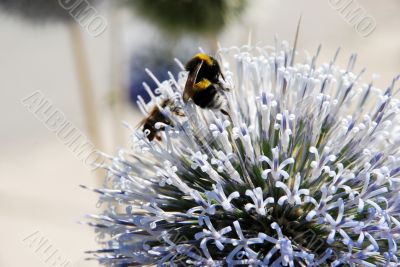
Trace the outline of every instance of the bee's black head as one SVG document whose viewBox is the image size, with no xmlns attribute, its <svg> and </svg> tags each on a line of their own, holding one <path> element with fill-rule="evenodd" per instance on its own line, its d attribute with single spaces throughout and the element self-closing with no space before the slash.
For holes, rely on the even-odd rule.
<svg viewBox="0 0 400 267">
<path fill-rule="evenodd" d="M 211 56 L 208 55 L 203 53 L 200 53 L 195 55 L 192 59 L 188 61 L 185 67 L 189 74 L 192 74 L 196 69 L 199 64 L 203 63 L 196 79 L 196 83 L 204 78 L 209 80 L 214 83 L 217 83 L 219 80 L 219 76 L 222 75 L 220 66 L 217 60 Z"/>
</svg>

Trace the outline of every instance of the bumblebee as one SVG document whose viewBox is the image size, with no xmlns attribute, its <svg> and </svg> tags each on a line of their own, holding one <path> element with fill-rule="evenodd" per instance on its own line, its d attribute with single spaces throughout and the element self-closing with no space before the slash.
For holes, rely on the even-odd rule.
<svg viewBox="0 0 400 267">
<path fill-rule="evenodd" d="M 203 53 L 199 53 L 186 63 L 185 69 L 189 72 L 187 81 L 186 82 L 183 95 L 183 99 L 186 103 L 191 98 L 195 104 L 202 108 L 217 109 L 223 113 L 228 114 L 226 110 L 228 103 L 224 91 L 229 91 L 221 82 L 220 78 L 224 79 L 219 63 L 215 58 Z"/>
<path fill-rule="evenodd" d="M 161 137 L 159 133 L 160 131 L 164 131 L 166 127 L 161 127 L 158 129 L 154 126 L 159 122 L 168 125 L 172 125 L 172 121 L 163 114 L 158 106 L 154 106 L 149 113 L 149 115 L 140 122 L 138 127 L 142 127 L 143 132 L 148 132 L 147 137 L 149 141 L 153 141 L 155 137 L 157 141 L 161 141 Z M 174 105 L 174 101 L 170 99 L 166 99 L 161 102 L 160 107 L 164 108 L 168 106 L 174 114 L 180 116 L 184 116 L 183 111 L 179 108 Z"/>
</svg>

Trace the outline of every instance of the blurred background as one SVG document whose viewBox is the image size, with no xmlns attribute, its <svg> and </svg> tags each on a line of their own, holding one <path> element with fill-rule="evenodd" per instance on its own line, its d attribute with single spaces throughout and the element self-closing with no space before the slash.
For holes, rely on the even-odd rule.
<svg viewBox="0 0 400 267">
<path fill-rule="evenodd" d="M 93 231 L 89 226 L 78 224 L 85 214 L 100 212 L 95 194 L 79 187 L 80 184 L 95 187 L 101 184 L 102 171 L 94 171 L 73 152 L 57 134 L 49 129 L 45 119 L 29 109 L 24 101 L 36 92 L 50 102 L 49 107 L 62 113 L 65 120 L 82 133 L 96 148 L 109 154 L 115 154 L 118 148 L 129 147 L 129 130 L 123 126 L 123 120 L 135 126 L 142 116 L 136 107 L 136 97 L 141 94 L 146 98 L 142 83 L 146 82 L 151 89 L 156 86 L 143 69 L 148 68 L 161 80 L 168 77 L 168 70 L 174 75 L 180 70 L 173 58 L 184 62 L 201 47 L 208 53 L 214 53 L 218 42 L 223 46 L 247 44 L 250 31 L 252 43 L 274 44 L 275 34 L 281 40 L 293 41 L 298 18 L 303 15 L 299 41 L 299 58 L 304 58 L 304 51 L 315 52 L 319 44 L 323 46 L 318 63 L 331 59 L 338 46 L 343 47 L 337 63 L 345 67 L 351 52 L 358 52 L 359 58 L 355 70 L 367 69 L 365 79 L 374 74 L 379 74 L 376 84 L 384 88 L 400 70 L 400 2 L 396 0 L 381 2 L 374 0 L 345 1 L 319 0 L 207 0 L 128 0 L 122 1 L 24 0 L 0 1 L 0 217 L 0 266 L 97 266 L 96 262 L 84 260 L 84 251 L 98 248 Z M 363 20 L 362 24 L 354 24 L 351 18 Z M 344 4 L 351 2 L 349 9 L 344 11 Z M 47 244 L 40 247 L 40 241 Z"/>
</svg>

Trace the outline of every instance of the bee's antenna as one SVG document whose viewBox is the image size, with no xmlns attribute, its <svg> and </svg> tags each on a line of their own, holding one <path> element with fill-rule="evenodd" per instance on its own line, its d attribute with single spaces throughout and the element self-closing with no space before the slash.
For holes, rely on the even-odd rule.
<svg viewBox="0 0 400 267">
<path fill-rule="evenodd" d="M 301 23 L 302 19 L 302 16 L 300 15 L 297 26 L 294 42 L 293 47 L 292 53 L 291 57 L 290 66 L 293 66 L 296 52 L 298 40 L 300 28 Z"/>
<path fill-rule="evenodd" d="M 220 41 L 217 41 L 217 48 L 218 48 L 217 52 L 222 49 L 222 45 L 221 45 Z"/>
</svg>

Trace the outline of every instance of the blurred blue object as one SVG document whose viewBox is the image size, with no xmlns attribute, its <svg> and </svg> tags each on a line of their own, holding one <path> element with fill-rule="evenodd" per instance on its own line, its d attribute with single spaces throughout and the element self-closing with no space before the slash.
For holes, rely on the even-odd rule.
<svg viewBox="0 0 400 267">
<path fill-rule="evenodd" d="M 131 56 L 129 72 L 129 95 L 130 101 L 136 108 L 136 102 L 139 95 L 147 102 L 151 99 L 143 87 L 143 83 L 147 83 L 153 92 L 157 88 L 156 84 L 150 76 L 146 73 L 145 69 L 148 69 L 161 81 L 169 79 L 168 71 L 170 72 L 176 77 L 181 68 L 174 62 L 172 52 L 167 49 L 159 48 L 151 48 L 153 49 L 141 50 L 132 56 Z"/>
</svg>

